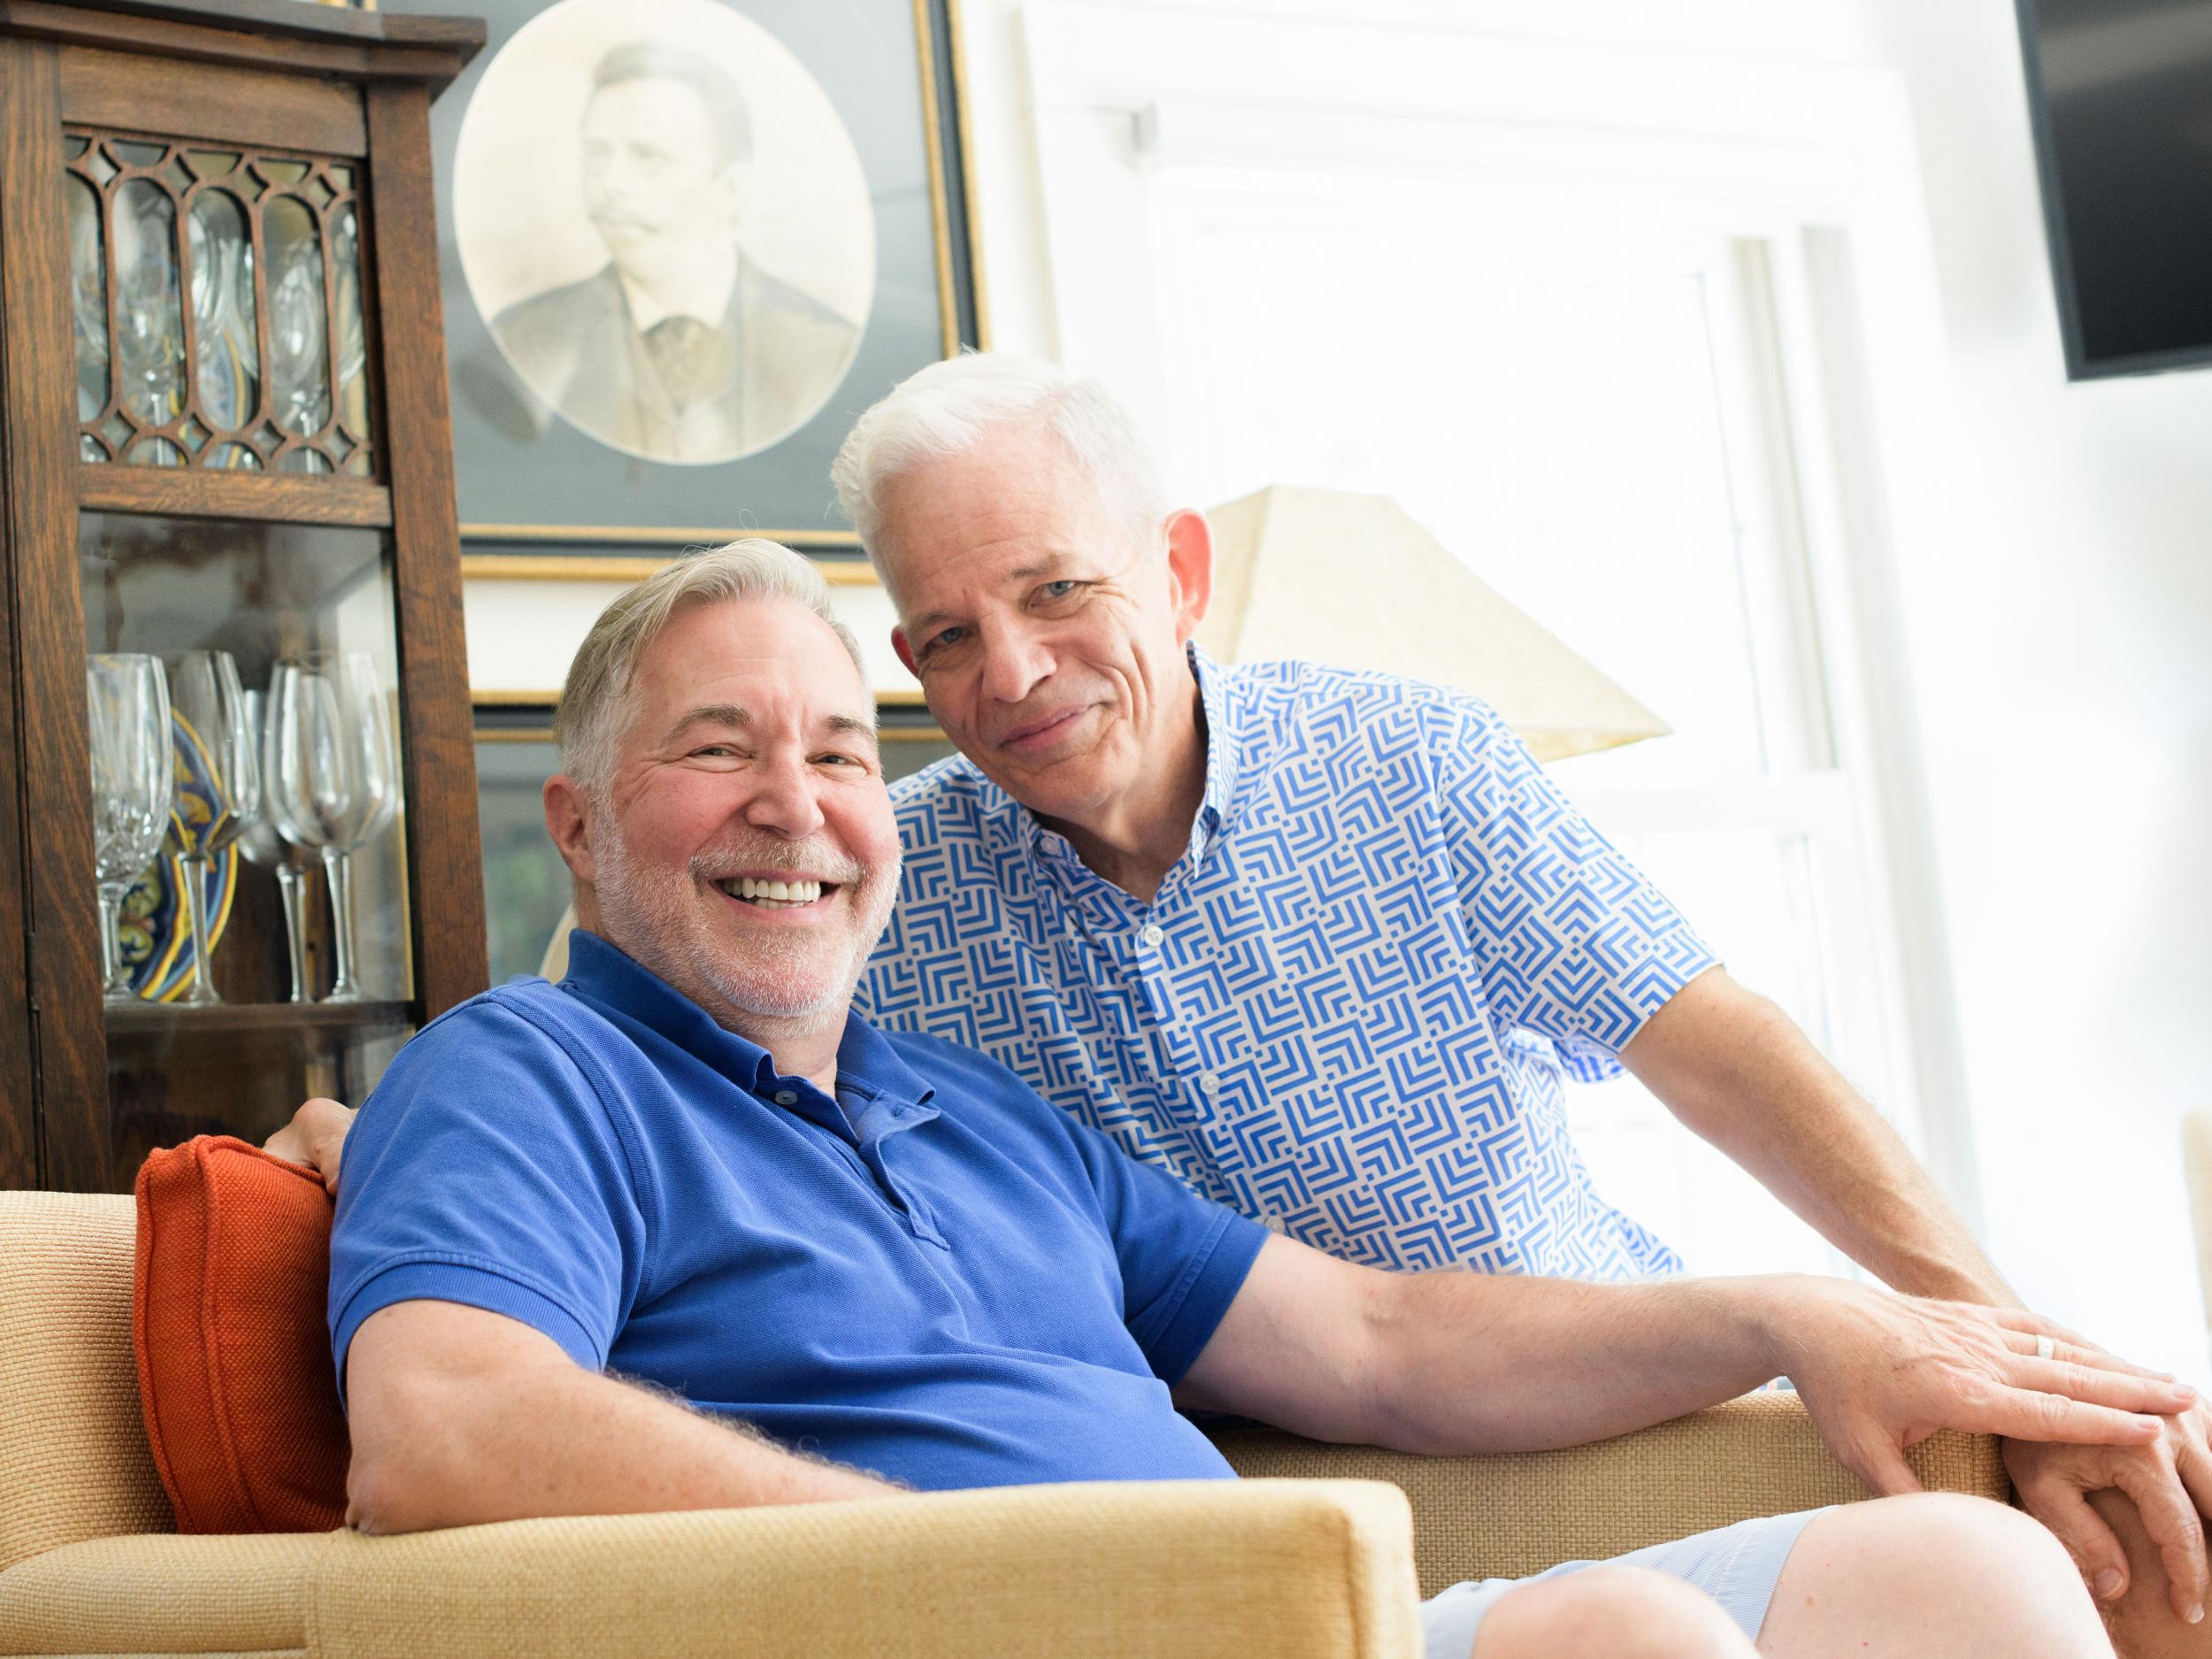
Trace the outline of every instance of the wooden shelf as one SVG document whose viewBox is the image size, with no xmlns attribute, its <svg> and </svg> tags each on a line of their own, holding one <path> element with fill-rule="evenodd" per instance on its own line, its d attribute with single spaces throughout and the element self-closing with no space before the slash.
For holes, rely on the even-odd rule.
<svg viewBox="0 0 2212 1659">
<path fill-rule="evenodd" d="M 246 1035 L 270 1032 L 297 1033 L 394 1033 L 406 1029 L 412 1022 L 411 1005 L 404 1002 L 380 1001 L 348 1003 L 223 1003 L 204 1007 L 177 1003 L 145 1002 L 106 1010 L 110 1038 L 174 1035 Z"/>
</svg>

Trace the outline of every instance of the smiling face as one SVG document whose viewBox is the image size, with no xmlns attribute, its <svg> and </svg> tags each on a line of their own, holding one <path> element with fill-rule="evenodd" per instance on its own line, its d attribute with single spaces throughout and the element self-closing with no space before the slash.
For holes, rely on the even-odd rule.
<svg viewBox="0 0 2212 1659">
<path fill-rule="evenodd" d="M 548 826 L 589 897 L 580 893 L 580 914 L 602 934 L 726 1025 L 757 1039 L 762 1021 L 812 1030 L 842 1026 L 852 987 L 889 917 L 899 879 L 899 843 L 872 729 L 872 699 L 841 642 L 820 619 L 786 600 L 699 603 L 679 613 L 641 655 L 628 697 L 627 720 L 608 786 L 589 800 L 565 777 L 548 784 Z"/>
<path fill-rule="evenodd" d="M 879 498 L 887 581 L 902 620 L 894 644 L 922 682 L 931 712 L 960 750 L 1017 799 L 1041 816 L 1101 833 L 1132 802 L 1157 793 L 1162 774 L 1204 764 L 1196 730 L 1197 692 L 1183 649 L 1204 612 L 1210 557 L 1202 518 L 1177 513 L 1148 545 L 1108 511 L 1091 477 L 1049 431 L 1010 425 L 993 429 L 968 452 L 921 464 L 889 481 Z"/>
</svg>

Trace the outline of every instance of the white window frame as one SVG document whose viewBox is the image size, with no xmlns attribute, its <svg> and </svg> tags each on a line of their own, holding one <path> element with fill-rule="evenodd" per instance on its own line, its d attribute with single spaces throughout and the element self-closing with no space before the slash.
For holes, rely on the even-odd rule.
<svg viewBox="0 0 2212 1659">
<path fill-rule="evenodd" d="M 1576 792 L 1598 823 L 1654 830 L 1763 814 L 1815 849 L 1812 885 L 1824 919 L 1873 970 L 1834 1012 L 1842 1024 L 1884 1032 L 1882 1076 L 1863 1078 L 1978 1233 L 1981 1210 L 1952 972 L 1893 573 L 1894 525 L 1932 499 L 1948 394 L 1935 271 L 1905 96 L 1889 72 L 1578 39 L 1540 40 L 1406 20 L 1211 12 L 1083 3 L 1028 4 L 1020 14 L 1049 282 L 1062 362 L 1110 378 L 1169 453 L 1202 441 L 1203 413 L 1178 407 L 1156 231 L 1157 184 L 1221 173 L 1257 187 L 1270 172 L 1420 174 L 1627 195 L 1743 240 L 1762 265 L 1747 287 L 1772 313 L 1739 358 L 1718 363 L 1772 426 L 1755 451 L 1778 457 L 1765 477 L 1734 481 L 1788 556 L 1773 563 L 1785 591 L 1750 595 L 1777 626 L 1805 630 L 1778 662 L 1817 664 L 1823 687 L 1783 683 L 1793 669 L 1761 666 L 1763 699 L 1812 714 L 1808 776 L 1759 785 L 1757 803 L 1700 791 Z"/>
</svg>

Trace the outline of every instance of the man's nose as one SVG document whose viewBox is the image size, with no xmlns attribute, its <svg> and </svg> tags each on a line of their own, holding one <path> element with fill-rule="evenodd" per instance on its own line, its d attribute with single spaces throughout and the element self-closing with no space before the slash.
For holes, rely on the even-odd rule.
<svg viewBox="0 0 2212 1659">
<path fill-rule="evenodd" d="M 982 629 L 984 692 L 994 700 L 1008 703 L 1020 703 L 1054 671 L 1055 660 L 1048 644 L 1032 629 L 1018 625 Z"/>
<path fill-rule="evenodd" d="M 765 760 L 755 776 L 755 787 L 741 810 L 747 825 L 798 840 L 819 831 L 826 823 L 816 797 L 814 776 L 800 757 Z"/>
</svg>

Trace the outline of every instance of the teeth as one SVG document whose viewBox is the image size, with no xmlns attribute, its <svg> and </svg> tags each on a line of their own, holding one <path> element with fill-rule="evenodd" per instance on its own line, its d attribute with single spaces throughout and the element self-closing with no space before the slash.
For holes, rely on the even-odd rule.
<svg viewBox="0 0 2212 1659">
<path fill-rule="evenodd" d="M 730 879 L 716 884 L 730 895 L 764 905 L 800 906 L 816 902 L 821 895 L 821 882 L 810 880 L 791 881 L 765 879 L 747 877 Z"/>
</svg>

